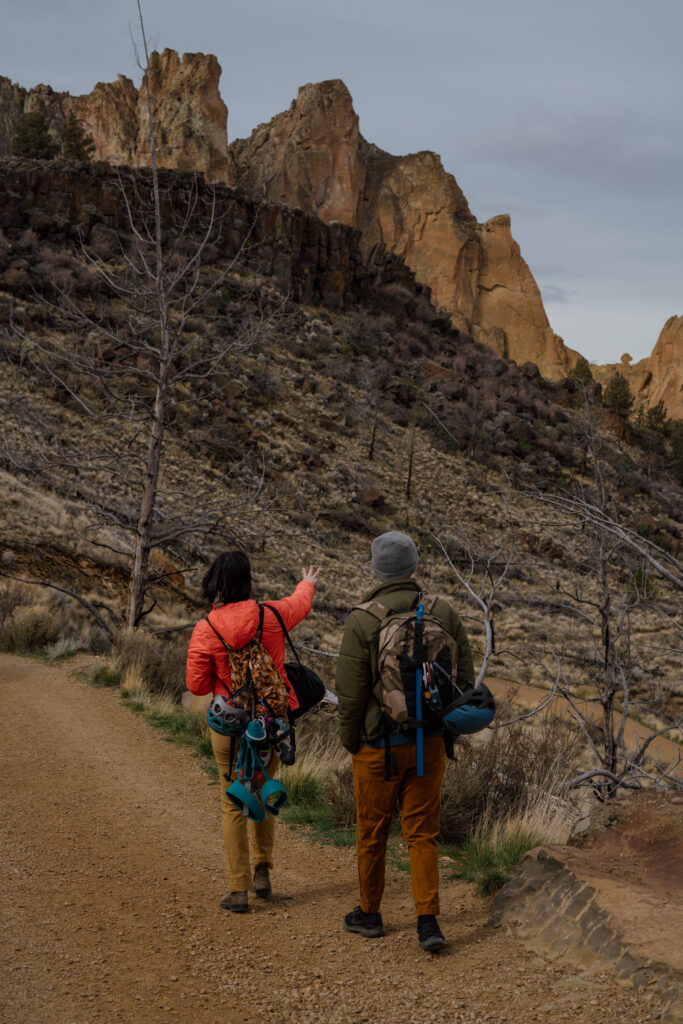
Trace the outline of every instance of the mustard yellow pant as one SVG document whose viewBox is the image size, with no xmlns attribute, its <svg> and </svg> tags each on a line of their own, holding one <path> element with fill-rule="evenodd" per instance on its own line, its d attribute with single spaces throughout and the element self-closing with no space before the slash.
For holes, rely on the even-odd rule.
<svg viewBox="0 0 683 1024">
<path fill-rule="evenodd" d="M 241 812 L 225 795 L 226 788 L 235 777 L 235 763 L 230 776 L 230 752 L 231 738 L 211 731 L 212 745 L 218 768 L 221 797 L 222 826 L 230 892 L 248 891 L 251 887 L 253 875 L 250 860 L 250 838 L 251 842 L 251 856 L 254 867 L 258 864 L 264 863 L 273 868 L 274 817 L 267 813 L 265 819 L 259 823 L 255 823 L 245 817 Z M 269 775 L 276 772 L 280 759 L 275 753 L 267 769 Z M 237 743 L 235 743 L 234 763 L 237 758 Z"/>
<path fill-rule="evenodd" d="M 445 752 L 442 738 L 438 736 L 424 739 L 424 777 L 418 778 L 416 772 L 416 743 L 412 742 L 392 747 L 399 771 L 385 782 L 385 750 L 362 746 L 353 759 L 354 787 L 357 815 L 357 832 L 356 847 L 361 909 L 367 913 L 379 912 L 385 881 L 385 857 L 392 816 L 397 800 L 400 811 L 402 832 L 409 854 L 413 896 L 417 915 L 439 914 L 438 837 L 440 822 L 441 787 L 445 768 Z"/>
</svg>

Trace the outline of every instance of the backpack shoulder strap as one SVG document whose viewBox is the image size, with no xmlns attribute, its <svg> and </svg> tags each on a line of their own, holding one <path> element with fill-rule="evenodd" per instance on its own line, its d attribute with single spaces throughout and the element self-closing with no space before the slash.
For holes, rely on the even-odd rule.
<svg viewBox="0 0 683 1024">
<path fill-rule="evenodd" d="M 290 648 L 295 659 L 300 666 L 301 663 L 297 651 L 292 642 L 283 620 L 280 614 L 275 607 L 274 607 L 266 603 L 263 605 L 259 605 L 260 613 L 260 627 L 262 630 L 263 618 L 263 609 L 268 608 L 275 616 L 283 632 L 285 638 Z"/>
<path fill-rule="evenodd" d="M 221 642 L 225 648 L 229 653 L 233 653 L 234 649 L 230 646 L 222 636 L 211 622 L 208 616 L 205 619 L 213 631 L 218 637 Z"/>
</svg>

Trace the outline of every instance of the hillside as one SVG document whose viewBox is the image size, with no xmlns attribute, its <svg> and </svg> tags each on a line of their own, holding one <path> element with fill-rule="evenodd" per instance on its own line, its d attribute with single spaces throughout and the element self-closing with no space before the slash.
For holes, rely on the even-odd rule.
<svg viewBox="0 0 683 1024">
<path fill-rule="evenodd" d="M 367 257 L 356 230 L 322 222 L 282 205 L 257 203 L 244 193 L 203 187 L 221 210 L 221 232 L 201 273 L 203 284 L 222 283 L 188 326 L 188 339 L 199 352 L 213 337 L 235 338 L 243 321 L 263 323 L 250 345 L 231 354 L 214 378 L 189 382 L 169 411 L 158 524 L 186 526 L 173 542 L 158 544 L 157 567 L 150 572 L 148 629 L 162 629 L 198 617 L 197 584 L 202 566 L 220 547 L 241 543 L 253 555 L 260 592 L 273 595 L 289 587 L 304 562 L 324 566 L 315 615 L 300 631 L 310 647 L 335 651 L 346 612 L 371 583 L 368 564 L 370 539 L 387 528 L 406 529 L 421 546 L 423 579 L 452 595 L 482 651 L 477 613 L 444 560 L 441 542 L 459 566 L 468 567 L 466 535 L 491 558 L 501 543 L 501 563 L 514 543 L 509 574 L 495 604 L 497 646 L 491 670 L 498 676 L 548 684 L 548 671 L 539 650 L 557 650 L 580 682 L 590 671 L 591 640 L 577 629 L 577 616 L 556 593 L 559 582 L 580 576 L 586 538 L 575 522 L 550 512 L 540 497 L 593 483 L 582 396 L 569 385 L 544 381 L 532 363 L 517 368 L 448 323 L 400 259 L 378 247 Z M 2 503 L 2 565 L 16 575 L 47 579 L 122 608 L 127 571 L 125 522 L 135 515 L 135 492 L 130 480 L 96 460 L 136 449 L 136 433 L 113 436 L 109 424 L 83 412 L 97 408 L 98 390 L 74 369 L 59 383 L 31 352 L 26 340 L 44 338 L 44 346 L 100 345 L 94 322 L 107 329 L 122 320 L 121 300 L 94 277 L 87 256 L 95 252 L 113 274 L 118 243 L 127 244 L 119 177 L 103 165 L 80 169 L 9 160 L 0 167 L 0 313 L 3 319 L 0 393 L 5 429 Z M 666 457 L 616 439 L 606 412 L 593 403 L 592 412 L 614 515 L 674 554 L 680 542 L 681 485 L 668 473 Z M 655 601 L 641 607 L 631 641 L 638 654 L 644 720 L 669 721 L 681 704 L 680 676 L 670 634 L 676 599 L 662 583 Z M 178 205 L 191 178 L 167 171 L 162 183 Z M 68 314 L 67 295 L 92 319 L 87 336 Z M 629 575 L 614 563 L 615 596 L 628 594 Z M 191 528 L 209 502 L 214 512 L 210 523 Z"/>
</svg>

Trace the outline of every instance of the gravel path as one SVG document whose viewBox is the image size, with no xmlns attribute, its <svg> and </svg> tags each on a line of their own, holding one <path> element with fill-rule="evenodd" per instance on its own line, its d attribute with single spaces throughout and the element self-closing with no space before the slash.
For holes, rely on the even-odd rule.
<svg viewBox="0 0 683 1024">
<path fill-rule="evenodd" d="M 532 955 L 511 934 L 485 927 L 490 905 L 463 883 L 444 884 L 441 925 L 450 943 L 444 954 L 432 958 L 417 948 L 408 876 L 394 871 L 389 876 L 383 913 L 388 932 L 384 940 L 367 940 L 341 930 L 342 916 L 357 903 L 354 853 L 320 846 L 279 826 L 274 902 L 259 902 L 250 915 L 234 916 L 217 907 L 225 887 L 219 826 L 219 793 L 192 758 L 122 706 L 115 691 L 93 689 L 69 677 L 66 669 L 5 655 L 0 660 L 0 757 L 3 783 L 0 875 L 2 1020 L 19 1024 L 91 1024 L 96 1021 L 274 1024 L 286 1022 L 467 1022 L 488 1021 L 602 1024 L 607 1016 L 624 1024 L 657 1019 L 658 1007 L 645 993 L 621 988 L 609 977 L 579 973 Z"/>
</svg>

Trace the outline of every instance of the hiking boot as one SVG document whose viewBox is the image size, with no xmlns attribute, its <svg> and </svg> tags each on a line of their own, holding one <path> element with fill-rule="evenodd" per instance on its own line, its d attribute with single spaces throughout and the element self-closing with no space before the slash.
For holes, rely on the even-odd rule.
<svg viewBox="0 0 683 1024">
<path fill-rule="evenodd" d="M 446 941 L 440 929 L 435 915 L 418 915 L 417 926 L 419 944 L 422 949 L 431 952 L 438 952 L 445 947 Z"/>
<path fill-rule="evenodd" d="M 271 896 L 272 890 L 269 873 L 269 868 L 267 864 L 262 862 L 256 865 L 254 872 L 252 890 L 258 897 L 266 899 Z"/>
<path fill-rule="evenodd" d="M 248 895 L 246 891 L 235 891 L 227 894 L 221 899 L 220 904 L 221 908 L 229 910 L 236 913 L 247 913 L 249 909 L 248 904 Z"/>
<path fill-rule="evenodd" d="M 344 927 L 347 931 L 361 934 L 361 935 L 371 938 L 384 936 L 385 932 L 383 927 L 382 918 L 380 913 L 365 913 L 359 906 L 344 917 Z"/>
</svg>

